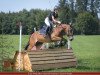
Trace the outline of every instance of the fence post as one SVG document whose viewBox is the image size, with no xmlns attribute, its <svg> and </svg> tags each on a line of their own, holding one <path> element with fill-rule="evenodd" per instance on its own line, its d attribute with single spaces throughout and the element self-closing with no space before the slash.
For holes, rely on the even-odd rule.
<svg viewBox="0 0 100 75">
<path fill-rule="evenodd" d="M 20 67 L 21 63 L 21 50 L 22 38 L 22 25 L 20 21 L 19 25 L 20 31 L 19 44 L 19 66 L 18 70 L 20 71 L 21 65 Z"/>
</svg>

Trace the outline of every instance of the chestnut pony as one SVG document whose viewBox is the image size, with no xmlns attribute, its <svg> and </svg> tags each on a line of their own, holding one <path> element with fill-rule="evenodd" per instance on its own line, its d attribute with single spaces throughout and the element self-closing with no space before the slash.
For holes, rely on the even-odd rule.
<svg viewBox="0 0 100 75">
<path fill-rule="evenodd" d="M 67 36 L 69 39 L 69 41 L 73 40 L 73 31 L 71 25 L 65 24 L 59 24 L 61 25 L 56 25 L 58 26 L 54 28 L 51 34 L 51 38 L 47 37 L 49 36 L 45 37 L 43 37 L 45 36 L 39 33 L 40 32 L 35 32 L 30 36 L 28 44 L 25 48 L 25 50 L 30 50 L 35 46 L 36 46 L 37 41 L 38 42 L 42 43 L 49 42 L 47 43 L 51 42 L 60 41 L 64 35 L 68 35 Z"/>
</svg>

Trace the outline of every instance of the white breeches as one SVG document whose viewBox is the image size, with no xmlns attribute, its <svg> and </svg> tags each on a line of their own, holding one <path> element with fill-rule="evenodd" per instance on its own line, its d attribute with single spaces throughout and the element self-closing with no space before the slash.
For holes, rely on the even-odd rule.
<svg viewBox="0 0 100 75">
<path fill-rule="evenodd" d="M 53 24 L 51 21 L 50 22 L 48 17 L 46 17 L 44 22 L 45 22 L 46 25 L 50 27 L 50 23 Z"/>
</svg>

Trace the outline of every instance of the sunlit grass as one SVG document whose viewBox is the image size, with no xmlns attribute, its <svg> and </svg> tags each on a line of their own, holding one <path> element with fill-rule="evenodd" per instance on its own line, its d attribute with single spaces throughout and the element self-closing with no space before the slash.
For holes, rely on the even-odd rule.
<svg viewBox="0 0 100 75">
<path fill-rule="evenodd" d="M 45 70 L 48 72 L 100 72 L 100 35 L 95 35 L 91 36 L 75 36 L 75 38 L 72 42 L 72 47 L 75 55 L 77 59 L 78 63 L 76 69 L 75 67 L 73 68 L 67 68 L 59 69 L 49 70 Z M 3 49 L 5 52 L 9 52 L 9 55 L 7 55 L 11 58 L 13 58 L 14 55 L 16 50 L 19 50 L 19 35 L 5 35 L 2 37 L 6 39 L 1 39 L 0 37 L 0 42 L 4 40 L 5 41 L 1 44 L 5 44 L 3 45 L 5 46 L 0 48 L 0 53 Z M 22 50 L 24 50 L 24 48 L 27 43 L 29 39 L 29 35 L 22 35 Z"/>
</svg>

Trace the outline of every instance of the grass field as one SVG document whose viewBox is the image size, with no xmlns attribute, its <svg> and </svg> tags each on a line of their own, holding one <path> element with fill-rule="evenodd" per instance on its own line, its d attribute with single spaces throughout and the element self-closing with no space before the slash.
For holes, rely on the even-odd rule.
<svg viewBox="0 0 100 75">
<path fill-rule="evenodd" d="M 77 58 L 78 62 L 78 64 L 76 68 L 66 68 L 60 69 L 50 70 L 46 70 L 46 72 L 100 72 L 100 35 L 93 35 L 91 36 L 75 36 L 75 38 L 72 42 L 72 46 L 74 53 Z M 8 53 L 8 55 L 7 55 L 9 58 L 13 58 L 15 51 L 19 49 L 19 35 L 0 35 L 1 39 L 0 37 L 0 43 L 1 41 L 0 45 L 1 45 L 0 51 L 1 55 L 0 53 L 1 57 L 2 55 L 6 55 Z M 24 50 L 24 48 L 28 41 L 29 37 L 28 35 L 23 35 L 22 38 L 22 50 Z M 2 52 L 3 50 L 3 54 Z"/>
</svg>

